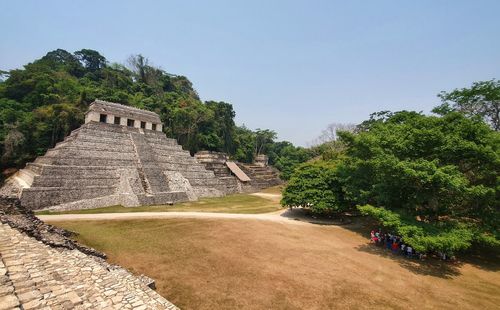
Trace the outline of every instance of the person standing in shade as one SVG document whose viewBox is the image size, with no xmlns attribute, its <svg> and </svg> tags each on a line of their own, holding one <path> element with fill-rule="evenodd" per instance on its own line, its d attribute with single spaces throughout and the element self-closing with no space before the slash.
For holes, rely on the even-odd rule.
<svg viewBox="0 0 500 310">
<path fill-rule="evenodd" d="M 406 248 L 407 256 L 411 258 L 413 249 L 412 248 L 412 247 L 408 245 Z"/>
<path fill-rule="evenodd" d="M 393 254 L 397 254 L 399 249 L 399 244 L 395 241 L 393 241 L 392 246 L 392 250 Z"/>
</svg>

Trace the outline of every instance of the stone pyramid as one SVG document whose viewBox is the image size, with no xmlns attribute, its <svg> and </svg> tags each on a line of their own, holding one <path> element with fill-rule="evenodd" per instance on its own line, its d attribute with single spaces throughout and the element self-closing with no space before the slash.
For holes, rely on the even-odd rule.
<svg viewBox="0 0 500 310">
<path fill-rule="evenodd" d="M 20 171 L 15 178 L 23 188 L 20 197 L 23 205 L 32 209 L 42 209 L 46 208 L 64 210 L 101 207 L 115 205 L 131 206 L 163 204 L 196 199 L 200 197 L 212 197 L 224 195 L 224 187 L 214 173 L 198 162 L 173 139 L 169 139 L 162 131 L 161 121 L 157 114 L 119 104 L 96 100 L 91 104 L 86 115 L 85 124 L 75 130 L 63 141 Z"/>
</svg>

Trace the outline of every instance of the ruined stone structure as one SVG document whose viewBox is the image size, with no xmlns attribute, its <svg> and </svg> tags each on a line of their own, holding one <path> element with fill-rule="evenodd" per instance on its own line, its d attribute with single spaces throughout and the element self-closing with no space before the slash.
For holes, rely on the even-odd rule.
<svg viewBox="0 0 500 310">
<path fill-rule="evenodd" d="M 268 166 L 268 156 L 263 154 L 258 154 L 255 159 L 254 164 L 261 167 L 265 167 Z"/>
<path fill-rule="evenodd" d="M 159 116 L 154 113 L 114 103 L 95 101 L 90 107 L 85 119 L 85 124 L 75 130 L 61 142 L 31 163 L 14 178 L 23 188 L 20 195 L 22 204 L 33 209 L 53 208 L 62 210 L 101 207 L 115 205 L 132 206 L 162 204 L 196 199 L 200 197 L 211 197 L 224 195 L 224 187 L 214 173 L 198 162 L 173 139 L 167 138 L 163 132 Z"/>
<path fill-rule="evenodd" d="M 209 170 L 213 171 L 216 176 L 224 186 L 224 190 L 229 193 L 248 192 L 255 191 L 264 188 L 281 184 L 282 182 L 279 177 L 279 173 L 275 168 L 268 166 L 268 159 L 266 155 L 257 155 L 255 163 L 251 164 L 230 161 L 225 153 L 204 151 L 195 154 L 195 158 Z"/>
<path fill-rule="evenodd" d="M 69 232 L 44 223 L 34 216 L 32 212 L 21 207 L 17 199 L 5 199 L 0 196 L 0 309 L 141 309 L 177 309 L 174 305 L 154 291 L 154 281 L 144 276 L 135 276 L 122 267 L 110 264 L 100 257 L 105 255 L 87 247 L 83 252 L 64 236 Z"/>
<path fill-rule="evenodd" d="M 261 189 L 281 184 L 283 183 L 279 176 L 279 172 L 276 168 L 266 165 L 264 166 L 260 164 L 256 163 L 251 164 L 241 163 L 237 163 L 241 170 L 246 173 L 251 180 L 253 187 Z"/>
</svg>

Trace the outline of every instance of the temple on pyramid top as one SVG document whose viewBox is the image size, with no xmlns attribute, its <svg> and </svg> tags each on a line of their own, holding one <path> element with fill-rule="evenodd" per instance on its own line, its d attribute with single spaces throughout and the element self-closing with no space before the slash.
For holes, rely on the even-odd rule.
<svg viewBox="0 0 500 310">
<path fill-rule="evenodd" d="M 173 139 L 166 136 L 162 131 L 162 124 L 158 114 L 116 103 L 97 100 L 90 105 L 85 117 L 85 123 L 56 145 L 16 174 L 7 182 L 15 195 L 19 197 L 24 206 L 33 209 L 67 210 L 95 208 L 117 205 L 128 207 L 144 205 L 160 205 L 197 199 L 201 197 L 215 197 L 233 193 L 249 192 L 281 183 L 277 171 L 262 160 L 252 164 L 247 164 L 230 161 L 226 154 L 203 151 L 193 156 Z"/>
<path fill-rule="evenodd" d="M 145 129 L 157 131 L 162 131 L 162 124 L 160 118 L 156 113 L 120 104 L 99 100 L 95 100 L 89 107 L 89 109 L 85 115 L 85 123 L 93 122 L 98 122 Z"/>
</svg>

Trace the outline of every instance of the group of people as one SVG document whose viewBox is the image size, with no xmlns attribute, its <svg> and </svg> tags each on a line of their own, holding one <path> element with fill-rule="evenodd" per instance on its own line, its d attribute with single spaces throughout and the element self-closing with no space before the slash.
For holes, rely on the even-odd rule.
<svg viewBox="0 0 500 310">
<path fill-rule="evenodd" d="M 424 259 L 426 255 L 423 253 L 418 252 L 409 245 L 404 242 L 403 238 L 394 234 L 388 233 L 382 233 L 380 229 L 378 231 L 372 230 L 371 233 L 371 241 L 376 245 L 381 247 L 385 247 L 389 250 L 391 250 L 393 254 L 403 255 L 404 256 L 410 258 Z"/>
</svg>

